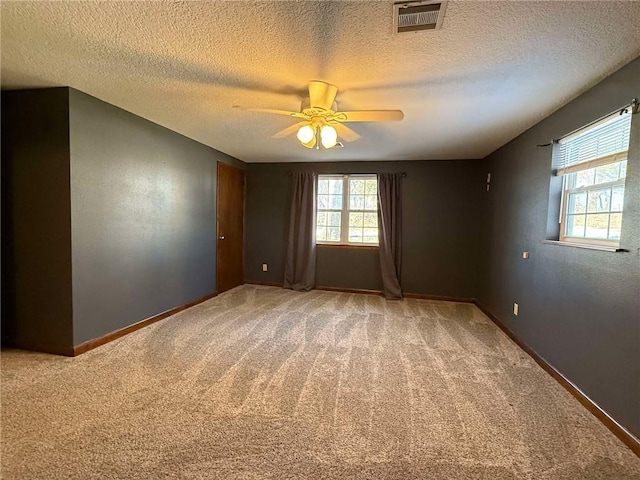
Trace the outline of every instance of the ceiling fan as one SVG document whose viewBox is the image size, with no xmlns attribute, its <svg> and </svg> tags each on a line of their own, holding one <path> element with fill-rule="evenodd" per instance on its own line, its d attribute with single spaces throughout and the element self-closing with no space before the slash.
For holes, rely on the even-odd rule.
<svg viewBox="0 0 640 480">
<path fill-rule="evenodd" d="M 338 90 L 337 86 L 321 81 L 310 81 L 309 86 L 309 96 L 302 101 L 300 112 L 292 112 L 273 109 L 251 108 L 251 111 L 284 115 L 300 119 L 301 121 L 275 134 L 272 138 L 283 138 L 297 132 L 297 138 L 304 147 L 320 149 L 320 144 L 326 149 L 335 147 L 338 143 L 338 135 L 346 141 L 354 141 L 360 138 L 358 134 L 344 124 L 350 122 L 368 122 L 401 121 L 404 117 L 402 110 L 368 110 L 343 112 L 337 111 L 337 106 L 335 100 Z"/>
</svg>

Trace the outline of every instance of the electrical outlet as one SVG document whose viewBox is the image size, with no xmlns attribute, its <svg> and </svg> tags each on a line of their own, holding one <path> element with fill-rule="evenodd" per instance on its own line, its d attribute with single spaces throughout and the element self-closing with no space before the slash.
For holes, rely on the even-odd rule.
<svg viewBox="0 0 640 480">
<path fill-rule="evenodd" d="M 262 270 L 263 272 L 267 272 L 268 270 L 268 265 L 265 263 L 263 263 L 262 266 Z"/>
<path fill-rule="evenodd" d="M 513 306 L 513 314 L 516 316 L 518 316 L 519 310 L 519 305 L 516 303 L 514 303 Z"/>
<path fill-rule="evenodd" d="M 529 257 L 529 252 L 525 252 L 527 251 L 523 252 L 522 257 L 524 259 L 528 259 Z"/>
</svg>

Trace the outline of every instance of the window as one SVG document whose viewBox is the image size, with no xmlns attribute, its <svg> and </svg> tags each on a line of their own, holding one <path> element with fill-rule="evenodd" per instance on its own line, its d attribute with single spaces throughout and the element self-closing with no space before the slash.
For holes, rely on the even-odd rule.
<svg viewBox="0 0 640 480">
<path fill-rule="evenodd" d="M 378 245 L 377 187 L 377 177 L 372 175 L 320 175 L 318 178 L 316 243 L 331 244 Z"/>
<path fill-rule="evenodd" d="M 595 123 L 560 139 L 554 149 L 554 166 L 563 181 L 560 215 L 560 231 L 559 240 L 565 242 L 618 247 L 621 233 L 628 148 L 632 114 L 624 110 L 610 115 Z"/>
</svg>

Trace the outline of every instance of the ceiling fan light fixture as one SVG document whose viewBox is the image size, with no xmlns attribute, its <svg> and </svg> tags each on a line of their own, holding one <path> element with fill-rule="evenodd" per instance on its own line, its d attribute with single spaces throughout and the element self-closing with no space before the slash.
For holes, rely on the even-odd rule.
<svg viewBox="0 0 640 480">
<path fill-rule="evenodd" d="M 399 121 L 405 117 L 401 110 L 373 110 L 339 111 L 336 101 L 337 87 L 322 81 L 309 81 L 309 96 L 302 100 L 300 112 L 260 108 L 251 108 L 252 111 L 282 115 L 303 120 L 290 126 L 275 134 L 272 138 L 283 138 L 295 133 L 299 142 L 306 148 L 328 149 L 343 146 L 338 140 L 338 133 L 343 140 L 351 142 L 360 139 L 359 135 L 344 124 L 351 122 L 376 122 Z"/>
<path fill-rule="evenodd" d="M 297 131 L 297 137 L 301 144 L 308 148 L 312 148 L 315 143 L 315 133 L 313 129 L 310 125 L 304 125 Z"/>
<path fill-rule="evenodd" d="M 337 133 L 336 129 L 332 126 L 328 125 L 323 125 L 320 130 L 321 143 L 325 149 L 333 148 L 337 143 Z"/>
</svg>

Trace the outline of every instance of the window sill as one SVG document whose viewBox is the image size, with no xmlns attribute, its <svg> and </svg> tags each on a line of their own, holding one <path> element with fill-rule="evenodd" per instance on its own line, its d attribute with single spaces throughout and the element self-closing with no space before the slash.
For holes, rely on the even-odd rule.
<svg viewBox="0 0 640 480">
<path fill-rule="evenodd" d="M 578 243 L 560 241 L 556 240 L 542 240 L 541 243 L 546 244 L 568 247 L 572 247 L 593 250 L 611 252 L 628 252 L 628 250 L 617 247 L 600 245 L 594 245 Z"/>
<path fill-rule="evenodd" d="M 378 250 L 379 245 L 371 245 L 365 244 L 361 245 L 349 244 L 322 243 L 316 243 L 316 247 L 343 248 L 365 249 L 374 250 Z"/>
</svg>

